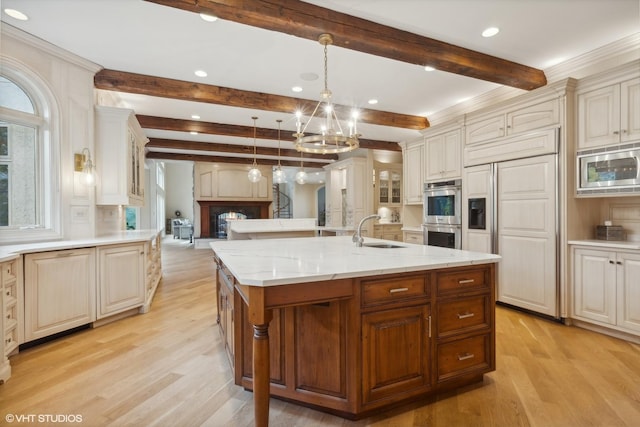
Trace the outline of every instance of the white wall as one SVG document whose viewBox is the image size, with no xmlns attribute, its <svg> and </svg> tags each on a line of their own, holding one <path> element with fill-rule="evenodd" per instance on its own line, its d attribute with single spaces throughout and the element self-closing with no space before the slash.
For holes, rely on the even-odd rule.
<svg viewBox="0 0 640 427">
<path fill-rule="evenodd" d="M 174 161 L 176 162 L 167 161 L 165 164 L 165 206 L 166 218 L 174 218 L 176 209 L 182 213 L 181 217 L 190 219 L 191 221 L 195 221 L 194 208 L 194 166 L 193 162 L 181 161 L 183 162 Z"/>
<path fill-rule="evenodd" d="M 317 201 L 316 196 L 318 188 L 325 185 L 323 184 L 307 184 L 301 185 L 294 182 L 292 185 L 292 191 L 291 195 L 293 207 L 292 212 L 293 218 L 317 218 Z"/>
</svg>

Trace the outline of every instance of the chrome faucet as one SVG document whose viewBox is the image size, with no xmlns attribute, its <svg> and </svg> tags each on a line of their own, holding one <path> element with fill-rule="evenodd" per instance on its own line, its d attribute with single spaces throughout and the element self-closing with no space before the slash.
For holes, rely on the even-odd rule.
<svg viewBox="0 0 640 427">
<path fill-rule="evenodd" d="M 358 225 L 356 233 L 352 236 L 352 241 L 355 242 L 357 247 L 362 247 L 364 239 L 363 238 L 361 234 L 362 232 L 362 227 L 365 221 L 371 219 L 381 219 L 380 215 L 376 214 L 372 214 L 362 218 Z"/>
</svg>

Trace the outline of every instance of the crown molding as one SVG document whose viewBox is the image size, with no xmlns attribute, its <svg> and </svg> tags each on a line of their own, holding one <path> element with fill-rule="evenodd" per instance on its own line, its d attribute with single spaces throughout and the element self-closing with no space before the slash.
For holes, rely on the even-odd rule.
<svg viewBox="0 0 640 427">
<path fill-rule="evenodd" d="M 554 83 L 567 78 L 580 79 L 612 69 L 624 64 L 640 59 L 640 32 L 639 32 L 586 53 L 544 70 L 548 81 L 548 86 Z M 484 93 L 467 101 L 437 112 L 428 117 L 431 127 L 454 120 L 461 115 L 467 114 L 506 101 L 528 91 L 502 86 Z"/>
<path fill-rule="evenodd" d="M 56 46 L 44 40 L 34 36 L 8 24 L 3 22 L 0 28 L 0 39 L 7 37 L 28 45 L 39 50 L 43 51 L 64 61 L 85 69 L 95 74 L 103 67 L 63 49 Z"/>
</svg>

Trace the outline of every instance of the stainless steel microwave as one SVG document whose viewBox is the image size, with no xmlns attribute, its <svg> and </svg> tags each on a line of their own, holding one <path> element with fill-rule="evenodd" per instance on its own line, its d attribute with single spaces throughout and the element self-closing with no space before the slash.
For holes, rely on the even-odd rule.
<svg viewBox="0 0 640 427">
<path fill-rule="evenodd" d="M 635 144 L 639 146 L 609 151 L 603 151 L 578 154 L 577 158 L 578 182 L 578 194 L 594 194 L 636 192 L 640 193 L 640 144 Z"/>
</svg>

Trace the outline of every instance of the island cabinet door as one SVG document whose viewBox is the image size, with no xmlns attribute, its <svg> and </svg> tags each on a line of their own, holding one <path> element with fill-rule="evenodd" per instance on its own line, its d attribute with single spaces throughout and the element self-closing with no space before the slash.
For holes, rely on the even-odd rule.
<svg viewBox="0 0 640 427">
<path fill-rule="evenodd" d="M 371 403 L 381 399 L 388 399 L 397 394 L 404 396 L 426 392 L 430 387 L 430 344 L 431 340 L 430 321 L 430 305 L 417 306 L 392 309 L 362 315 L 362 346 L 363 404 Z"/>
</svg>

